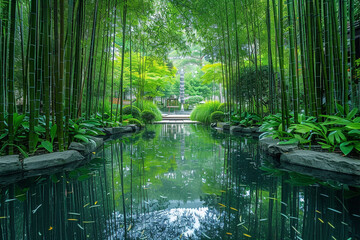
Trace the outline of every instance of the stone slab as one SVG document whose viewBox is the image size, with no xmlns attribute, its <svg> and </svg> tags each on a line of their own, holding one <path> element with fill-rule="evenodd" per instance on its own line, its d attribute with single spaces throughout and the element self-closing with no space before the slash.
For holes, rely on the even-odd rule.
<svg viewBox="0 0 360 240">
<path fill-rule="evenodd" d="M 280 155 L 284 153 L 288 153 L 298 149 L 298 146 L 296 145 L 280 145 L 277 143 L 281 142 L 277 139 L 268 138 L 264 138 L 259 140 L 259 147 L 268 154 L 275 157 L 280 157 Z"/>
<path fill-rule="evenodd" d="M 40 169 L 50 168 L 51 167 L 64 165 L 69 163 L 83 160 L 84 158 L 80 153 L 74 150 L 67 150 L 69 151 L 51 153 L 25 158 L 23 162 L 23 169 L 27 171 L 31 170 Z"/>
<path fill-rule="evenodd" d="M 0 157 L 0 175 L 6 175 L 22 171 L 22 168 L 21 163 L 19 157 L 19 155 L 10 155 L 6 156 Z"/>
<path fill-rule="evenodd" d="M 291 152 L 282 154 L 280 160 L 282 162 L 319 169 L 346 174 L 353 175 L 360 175 L 360 160 L 350 158 L 339 155 L 341 154 L 331 153 L 318 152 L 306 150 L 296 150 Z"/>
</svg>

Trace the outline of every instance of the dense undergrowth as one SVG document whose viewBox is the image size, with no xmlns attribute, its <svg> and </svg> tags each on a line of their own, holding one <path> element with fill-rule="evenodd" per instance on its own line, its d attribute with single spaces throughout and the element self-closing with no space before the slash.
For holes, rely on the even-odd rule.
<svg viewBox="0 0 360 240">
<path fill-rule="evenodd" d="M 144 101 L 140 108 L 127 106 L 123 107 L 123 123 L 119 122 L 114 115 L 112 117 L 107 114 L 102 115 L 98 113 L 87 119 L 84 116 L 74 120 L 69 118 L 69 123 L 66 127 L 64 124 L 65 133 L 64 131 L 64 148 L 67 149 L 72 141 L 79 142 L 88 143 L 93 141 L 91 137 L 105 135 L 102 128 L 123 126 L 129 124 L 135 124 L 138 126 L 142 126 L 146 123 L 152 123 L 153 121 L 162 119 L 161 112 L 153 102 Z M 7 121 L 5 124 L 5 128 L 0 136 L 0 155 L 6 154 L 11 147 L 16 152 L 21 153 L 24 158 L 34 154 L 46 152 L 53 152 L 59 150 L 57 129 L 59 127 L 50 120 L 49 125 L 47 129 L 46 116 L 40 116 L 37 124 L 35 127 L 35 149 L 30 150 L 28 145 L 29 141 L 29 117 L 25 115 L 15 113 L 13 126 L 15 134 L 14 140 L 11 144 L 8 140 L 9 132 Z"/>
</svg>

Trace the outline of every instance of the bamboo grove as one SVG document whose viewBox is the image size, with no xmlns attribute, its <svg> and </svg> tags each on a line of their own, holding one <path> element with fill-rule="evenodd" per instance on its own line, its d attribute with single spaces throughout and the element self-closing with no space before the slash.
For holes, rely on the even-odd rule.
<svg viewBox="0 0 360 240">
<path fill-rule="evenodd" d="M 293 113 L 296 123 L 299 113 L 317 117 L 323 114 L 331 115 L 337 112 L 337 104 L 343 106 L 346 114 L 352 109 L 360 106 L 359 79 L 356 67 L 356 61 L 360 56 L 360 50 L 359 41 L 355 41 L 355 30 L 359 28 L 360 10 L 359 2 L 351 0 L 266 0 L 260 1 L 248 0 L 220 1 L 191 1 L 191 8 L 195 11 L 193 23 L 203 41 L 204 46 L 212 61 L 222 63 L 223 82 L 228 110 L 232 113 L 248 111 L 263 115 L 267 113 L 276 113 L 281 112 L 284 125 L 289 123 L 290 113 Z M 185 11 L 190 5 L 189 1 L 173 0 L 171 1 Z M 243 76 L 250 71 L 256 76 L 250 82 Z M 267 76 L 263 78 L 262 69 L 264 65 L 267 70 Z"/>
<path fill-rule="evenodd" d="M 3 150 L 5 141 L 8 154 L 14 153 L 14 148 L 32 153 L 38 148 L 41 134 L 49 142 L 56 136 L 58 148 L 61 152 L 70 144 L 69 131 L 75 120 L 80 118 L 90 120 L 99 116 L 103 120 L 109 116 L 108 122 L 122 122 L 123 101 L 116 100 L 118 104 L 113 104 L 114 99 L 124 99 L 126 93 L 132 97 L 135 93 L 140 103 L 143 97 L 145 80 L 148 69 L 155 64 L 167 66 L 166 54 L 172 47 L 185 48 L 185 42 L 179 29 L 180 23 L 162 26 L 167 16 L 161 16 L 155 9 L 167 8 L 160 0 L 153 4 L 148 1 L 107 0 L 103 1 L 95 0 L 49 0 L 41 1 L 35 0 L 27 1 L 19 0 L 7 1 L 0 1 L 1 12 L 0 25 L 1 65 L 0 72 L 0 133 Z M 25 128 L 26 143 L 22 141 L 21 147 L 14 139 L 20 128 Z M 165 75 L 175 70 L 170 67 Z M 56 123 L 55 134 L 51 131 Z M 172 38 L 166 40 L 165 35 Z M 43 133 L 38 129 L 45 129 Z"/>
<path fill-rule="evenodd" d="M 162 75 L 169 79 L 176 71 L 167 57 L 170 51 L 175 49 L 186 54 L 190 44 L 196 44 L 202 47 L 202 54 L 207 62 L 221 65 L 221 88 L 225 97 L 228 116 L 244 112 L 253 112 L 262 116 L 281 112 L 283 126 L 288 126 L 291 117 L 297 123 L 299 114 L 320 118 L 324 114 L 333 115 L 342 107 L 346 113 L 360 106 L 359 72 L 355 65 L 360 57 L 359 42 L 356 38 L 359 30 L 360 4 L 355 0 L 161 0 L 66 0 L 14 0 L 10 1 L 0 0 L 0 141 L 6 144 L 6 152 L 13 154 L 14 148 L 34 152 L 39 147 L 39 136 L 53 143 L 55 135 L 59 151 L 66 149 L 71 140 L 71 130 L 78 119 L 90 120 L 95 118 L 121 124 L 123 117 L 123 100 L 127 95 L 132 103 L 134 94 L 139 105 L 148 91 L 144 87 L 159 89 L 158 84 L 165 78 L 154 77 L 148 73 L 149 68 L 159 64 L 164 67 Z M 19 147 L 17 141 L 20 124 L 25 132 Z M 153 80 L 150 84 L 145 80 L 149 78 Z"/>
</svg>

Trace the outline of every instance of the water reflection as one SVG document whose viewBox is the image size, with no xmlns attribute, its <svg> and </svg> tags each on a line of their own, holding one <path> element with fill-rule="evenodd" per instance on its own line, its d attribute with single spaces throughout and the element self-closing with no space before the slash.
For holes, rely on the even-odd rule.
<svg viewBox="0 0 360 240">
<path fill-rule="evenodd" d="M 267 163 L 267 158 L 258 150 L 257 141 L 251 138 L 232 137 L 214 132 L 202 126 L 190 125 L 159 125 L 150 127 L 136 136 L 109 141 L 96 154 L 88 164 L 75 170 L 62 172 L 49 176 L 36 177 L 1 187 L 0 228 L 1 239 L 315 239 L 359 239 L 360 229 L 359 191 L 353 187 L 335 182 L 321 182 L 313 178 L 290 172 L 279 171 Z"/>
</svg>

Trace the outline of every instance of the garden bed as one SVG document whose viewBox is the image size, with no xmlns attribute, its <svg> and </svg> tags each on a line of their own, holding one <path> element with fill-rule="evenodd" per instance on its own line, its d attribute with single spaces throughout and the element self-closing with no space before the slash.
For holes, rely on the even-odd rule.
<svg viewBox="0 0 360 240">
<path fill-rule="evenodd" d="M 322 152 L 310 150 L 304 150 L 300 149 L 297 145 L 279 145 L 279 140 L 268 138 L 264 139 L 260 139 L 259 143 L 259 147 L 266 153 L 278 159 L 280 163 L 292 164 L 304 167 L 345 174 L 352 175 L 360 176 L 360 160 L 343 156 L 341 154 L 337 153 Z"/>
<path fill-rule="evenodd" d="M 67 151 L 50 153 L 32 156 L 22 159 L 21 160 L 19 155 L 9 155 L 0 157 L 0 184 L 2 184 L 1 177 L 6 176 L 6 178 L 10 177 L 10 179 L 22 179 L 25 177 L 37 176 L 42 174 L 43 170 L 55 168 L 59 170 L 63 167 L 65 168 L 71 164 L 82 162 L 90 154 L 95 153 L 98 148 L 102 146 L 107 139 L 113 139 L 116 137 L 122 136 L 127 133 L 133 133 L 140 130 L 139 126 L 129 125 L 128 126 L 109 128 L 104 129 L 105 136 L 97 137 L 92 137 L 89 143 L 72 142 Z M 78 164 L 74 165 L 78 167 Z"/>
</svg>

